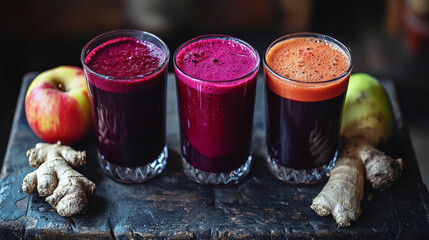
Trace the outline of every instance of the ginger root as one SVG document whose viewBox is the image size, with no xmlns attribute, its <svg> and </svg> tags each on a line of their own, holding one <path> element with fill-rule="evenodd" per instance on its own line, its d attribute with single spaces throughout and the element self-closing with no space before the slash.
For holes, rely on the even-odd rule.
<svg viewBox="0 0 429 240">
<path fill-rule="evenodd" d="M 313 200 L 311 207 L 319 216 L 327 216 L 331 214 L 337 222 L 338 226 L 342 227 L 349 226 L 351 221 L 353 221 L 357 219 L 361 213 L 360 203 L 363 197 L 364 177 L 364 167 L 360 158 L 356 154 L 353 142 L 348 142 L 340 152 L 335 165 L 331 171 L 329 179 L 327 183 L 319 194 Z"/>
<path fill-rule="evenodd" d="M 373 188 L 378 189 L 384 189 L 389 187 L 398 177 L 403 169 L 403 162 L 401 158 L 395 159 L 387 155 L 375 147 L 363 138 L 357 136 L 347 140 L 353 142 L 356 153 L 360 158 L 365 167 L 365 174 L 366 178 L 370 183 Z"/>
<path fill-rule="evenodd" d="M 373 188 L 379 188 L 383 189 L 389 187 L 402 171 L 403 167 L 402 159 L 393 159 L 376 148 L 384 145 L 392 135 L 394 118 L 391 105 L 390 100 L 384 88 L 378 80 L 368 74 L 360 73 L 356 73 L 351 75 L 344 106 L 341 130 L 341 136 L 344 141 L 355 141 L 357 152 L 363 162 L 366 172 L 366 178 L 371 184 Z"/>
<path fill-rule="evenodd" d="M 378 80 L 367 74 L 359 73 L 351 75 L 344 105 L 341 132 L 341 136 L 344 143 L 334 167 L 331 172 L 329 181 L 318 195 L 313 200 L 311 207 L 320 216 L 332 215 L 340 227 L 349 226 L 351 221 L 357 220 L 361 212 L 360 203 L 363 197 L 363 183 L 364 175 L 374 188 L 388 188 L 400 174 L 403 168 L 402 159 L 393 159 L 376 148 L 387 142 L 393 131 L 393 115 L 389 98 L 383 87 Z"/>
<path fill-rule="evenodd" d="M 85 208 L 88 201 L 86 193 L 94 193 L 95 187 L 94 183 L 72 168 L 84 165 L 86 161 L 86 152 L 76 151 L 71 148 L 72 147 L 61 145 L 60 141 L 55 144 L 38 143 L 34 148 L 27 151 L 27 157 L 31 166 L 38 168 L 25 176 L 22 185 L 22 189 L 26 194 L 31 194 L 37 189 L 40 196 L 47 196 L 46 201 L 62 216 L 70 216 L 82 212 Z"/>
</svg>

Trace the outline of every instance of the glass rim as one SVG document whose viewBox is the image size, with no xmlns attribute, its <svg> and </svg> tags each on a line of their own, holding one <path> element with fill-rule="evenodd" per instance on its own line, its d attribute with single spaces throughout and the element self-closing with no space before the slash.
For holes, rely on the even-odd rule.
<svg viewBox="0 0 429 240">
<path fill-rule="evenodd" d="M 195 37 L 185 42 L 178 47 L 175 51 L 173 57 L 173 61 L 174 69 L 178 71 L 183 75 L 188 78 L 194 81 L 200 82 L 219 83 L 227 83 L 239 81 L 245 79 L 249 77 L 253 74 L 258 71 L 260 64 L 260 57 L 258 51 L 251 45 L 245 41 L 236 37 L 228 35 L 222 34 L 206 34 L 208 35 L 203 35 Z M 200 40 L 204 40 L 206 39 L 221 39 L 230 40 L 236 42 L 245 46 L 255 54 L 256 59 L 256 63 L 254 68 L 250 72 L 243 76 L 238 78 L 231 79 L 219 81 L 213 80 L 206 80 L 193 77 L 187 74 L 180 69 L 177 65 L 176 57 L 178 52 L 190 44 L 196 42 Z"/>
<path fill-rule="evenodd" d="M 351 49 L 346 45 L 334 38 L 327 35 L 317 33 L 309 32 L 301 32 L 299 33 L 288 34 L 278 38 L 271 43 L 268 47 L 264 54 L 263 62 L 264 68 L 268 70 L 277 77 L 283 80 L 300 83 L 305 84 L 320 84 L 332 82 L 342 79 L 351 73 L 354 63 L 354 61 Z M 277 44 L 288 39 L 297 38 L 304 38 L 306 37 L 310 37 L 327 41 L 336 45 L 342 49 L 349 58 L 350 60 L 348 69 L 339 76 L 328 80 L 312 82 L 288 78 L 279 74 L 270 67 L 267 62 L 266 57 L 270 49 Z"/>
<path fill-rule="evenodd" d="M 122 80 L 120 81 L 129 80 L 133 80 L 137 78 L 143 78 L 154 74 L 163 70 L 168 64 L 170 56 L 170 51 L 168 47 L 165 42 L 160 39 L 159 37 L 152 33 L 140 30 L 130 29 L 121 29 L 119 30 L 115 30 L 103 33 L 93 38 L 88 42 L 84 46 L 82 50 L 80 59 L 82 64 L 84 68 L 94 75 L 104 80 L 111 81 Z M 117 37 L 127 37 L 134 38 L 138 40 L 143 40 L 147 41 L 149 40 L 136 38 L 135 36 L 128 36 L 125 34 L 132 34 L 137 33 L 145 36 L 149 36 L 153 38 L 161 44 L 166 50 L 165 52 L 160 48 L 165 55 L 166 56 L 164 60 L 160 66 L 154 70 L 150 72 L 143 74 L 134 76 L 126 77 L 119 77 L 111 76 L 99 73 L 91 69 L 85 62 L 86 57 L 85 52 L 91 44 L 92 44 L 96 41 L 111 35 L 117 34 Z M 115 38 L 109 38 L 103 42 L 93 48 L 92 50 L 105 42 Z M 148 41 L 152 43 L 153 44 L 155 42 Z"/>
</svg>

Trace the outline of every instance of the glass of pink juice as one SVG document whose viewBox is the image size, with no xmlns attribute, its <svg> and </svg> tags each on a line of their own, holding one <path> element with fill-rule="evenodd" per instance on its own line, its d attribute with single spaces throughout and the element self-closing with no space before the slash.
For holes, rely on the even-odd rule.
<svg viewBox="0 0 429 240">
<path fill-rule="evenodd" d="M 250 152 L 257 73 L 259 68 L 259 56 L 256 50 L 246 42 L 230 36 L 220 35 L 208 35 L 195 38 L 181 45 L 176 51 L 174 57 L 174 63 L 177 86 L 182 155 L 184 171 L 189 178 L 201 184 L 217 186 L 238 183 L 250 170 L 252 156 Z"/>
<path fill-rule="evenodd" d="M 165 132 L 165 92 L 169 54 L 169 49 L 163 41 L 154 35 L 146 32 L 134 30 L 117 30 L 97 36 L 84 46 L 81 55 L 81 61 L 83 65 L 87 82 L 88 91 L 92 106 L 99 161 L 105 173 L 117 181 L 130 183 L 143 182 L 161 173 L 165 167 L 168 153 L 166 145 Z"/>
<path fill-rule="evenodd" d="M 338 148 L 342 110 L 349 79 L 353 64 L 353 59 L 350 49 L 340 42 L 328 36 L 312 33 L 298 33 L 281 37 L 272 43 L 268 48 L 264 57 L 264 75 L 266 83 L 267 113 L 267 147 L 268 153 L 267 160 L 268 168 L 274 176 L 286 182 L 300 184 L 309 184 L 318 182 L 326 178 L 335 162 Z"/>
</svg>

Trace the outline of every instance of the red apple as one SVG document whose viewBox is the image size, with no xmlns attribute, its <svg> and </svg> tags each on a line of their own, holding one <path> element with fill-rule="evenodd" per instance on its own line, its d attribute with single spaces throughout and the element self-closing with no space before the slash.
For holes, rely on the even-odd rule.
<svg viewBox="0 0 429 240">
<path fill-rule="evenodd" d="M 29 87 L 25 99 L 25 111 L 28 123 L 35 134 L 42 140 L 49 143 L 53 143 L 59 140 L 63 144 L 68 145 L 74 143 L 84 137 L 88 132 L 92 125 L 92 120 L 91 109 L 84 74 L 81 68 L 70 66 L 60 66 L 39 74 L 33 81 Z"/>
</svg>

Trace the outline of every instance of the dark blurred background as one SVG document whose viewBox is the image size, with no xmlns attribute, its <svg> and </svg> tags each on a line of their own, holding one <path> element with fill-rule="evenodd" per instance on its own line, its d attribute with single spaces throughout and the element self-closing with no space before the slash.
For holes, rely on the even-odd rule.
<svg viewBox="0 0 429 240">
<path fill-rule="evenodd" d="M 80 52 L 85 43 L 103 32 L 123 28 L 141 29 L 156 34 L 166 42 L 172 52 L 183 42 L 195 36 L 211 33 L 223 33 L 241 38 L 256 47 L 261 55 L 272 41 L 283 35 L 295 32 L 308 31 L 326 34 L 338 39 L 351 48 L 355 59 L 354 72 L 366 72 L 382 79 L 389 79 L 395 82 L 404 117 L 408 123 L 424 180 L 428 184 L 429 178 L 429 152 L 429 0 L 382 0 L 378 1 L 364 0 L 354 1 L 328 0 L 66 0 L 10 1 L 2 0 L 0 4 L 0 72 L 1 80 L 0 97 L 0 165 L 3 160 L 9 136 L 14 111 L 22 78 L 25 73 L 35 71 L 39 72 L 61 65 L 71 65 L 80 66 Z"/>
</svg>

